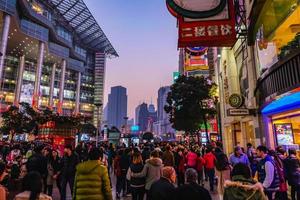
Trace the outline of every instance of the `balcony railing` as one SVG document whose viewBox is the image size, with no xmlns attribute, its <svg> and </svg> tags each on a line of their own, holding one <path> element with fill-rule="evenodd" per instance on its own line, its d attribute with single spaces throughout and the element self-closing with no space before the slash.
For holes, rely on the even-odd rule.
<svg viewBox="0 0 300 200">
<path fill-rule="evenodd" d="M 299 50 L 288 56 L 274 65 L 263 74 L 261 78 L 259 78 L 255 92 L 259 99 L 260 105 L 264 104 L 270 98 L 272 98 L 294 89 L 300 86 L 300 48 Z"/>
<path fill-rule="evenodd" d="M 16 10 L 16 0 L 0 0 L 0 10 L 4 12 L 7 12 L 9 14 L 14 15 Z"/>
</svg>

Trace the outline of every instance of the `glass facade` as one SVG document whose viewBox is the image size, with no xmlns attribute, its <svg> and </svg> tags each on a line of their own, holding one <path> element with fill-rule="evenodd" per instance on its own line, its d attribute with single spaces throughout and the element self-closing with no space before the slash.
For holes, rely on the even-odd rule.
<svg viewBox="0 0 300 200">
<path fill-rule="evenodd" d="M 85 50 L 82 48 L 76 45 L 75 46 L 75 52 L 84 57 L 86 57 L 86 52 L 87 54 L 86 50 Z"/>
<path fill-rule="evenodd" d="M 57 29 L 57 34 L 62 38 L 69 42 L 72 42 L 72 36 L 70 32 L 64 28 L 60 26 L 58 26 Z"/>
</svg>

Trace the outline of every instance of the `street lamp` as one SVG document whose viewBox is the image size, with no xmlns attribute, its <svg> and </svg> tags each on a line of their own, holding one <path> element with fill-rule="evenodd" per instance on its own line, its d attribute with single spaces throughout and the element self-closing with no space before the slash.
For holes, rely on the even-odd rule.
<svg viewBox="0 0 300 200">
<path fill-rule="evenodd" d="M 100 103 L 95 103 L 94 105 L 96 106 L 97 110 L 97 125 L 96 140 L 96 147 L 98 147 L 99 135 L 99 131 L 101 131 L 100 122 L 100 107 L 104 104 Z"/>
</svg>

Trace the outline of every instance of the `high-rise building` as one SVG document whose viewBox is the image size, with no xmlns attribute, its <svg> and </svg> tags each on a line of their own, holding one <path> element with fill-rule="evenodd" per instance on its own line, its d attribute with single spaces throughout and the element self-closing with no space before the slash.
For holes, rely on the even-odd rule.
<svg viewBox="0 0 300 200">
<path fill-rule="evenodd" d="M 137 107 L 135 111 L 136 113 L 136 125 L 138 125 L 140 129 L 140 131 L 146 131 L 148 127 L 148 117 L 149 119 L 148 105 L 145 103 L 143 103 L 138 106 Z"/>
<path fill-rule="evenodd" d="M 108 97 L 108 111 L 107 109 L 108 115 L 108 124 L 110 127 L 114 126 L 118 128 L 119 130 L 126 123 L 125 118 L 126 117 L 127 117 L 127 89 L 121 86 L 111 87 L 111 92 Z"/>
<path fill-rule="evenodd" d="M 0 57 L 1 103 L 0 109 L 4 109 L 11 104 L 17 105 L 21 102 L 28 102 L 35 108 L 49 107 L 61 114 L 81 113 L 92 118 L 95 126 L 98 126 L 101 119 L 102 113 L 105 61 L 107 56 L 119 56 L 95 19 L 90 12 L 83 0 L 72 0 L 68 1 L 54 0 L 36 0 L 26 1 L 4 0 L 0 2 L 0 25 L 1 39 L 0 52 L 4 55 Z"/>
<path fill-rule="evenodd" d="M 164 107 L 166 105 L 168 93 L 170 92 L 170 86 L 165 86 L 167 87 L 161 87 L 158 91 L 158 97 L 157 101 L 158 111 L 157 109 L 158 115 L 158 120 L 162 120 L 168 118 L 168 114 L 165 112 Z"/>
<path fill-rule="evenodd" d="M 167 103 L 167 98 L 168 94 L 170 91 L 170 86 L 165 86 L 167 87 L 161 87 L 158 91 L 158 97 L 157 102 L 158 108 L 157 112 L 158 114 L 158 118 L 157 122 L 154 123 L 154 130 L 157 132 L 155 133 L 163 137 L 164 134 L 171 133 L 175 134 L 175 130 L 173 129 L 171 124 L 169 120 L 169 115 L 165 112 L 164 108 Z"/>
</svg>

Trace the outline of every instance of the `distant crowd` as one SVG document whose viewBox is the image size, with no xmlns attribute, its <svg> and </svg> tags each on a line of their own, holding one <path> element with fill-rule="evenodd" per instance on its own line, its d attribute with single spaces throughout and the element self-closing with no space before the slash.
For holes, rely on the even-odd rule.
<svg viewBox="0 0 300 200">
<path fill-rule="evenodd" d="M 130 197 L 134 200 L 199 200 L 211 200 L 213 195 L 225 200 L 262 200 L 266 199 L 273 200 L 288 200 L 288 192 L 289 188 L 292 200 L 300 199 L 300 165 L 296 150 L 290 148 L 287 153 L 280 145 L 276 150 L 271 150 L 263 146 L 254 147 L 249 143 L 245 149 L 238 146 L 234 148 L 234 152 L 228 157 L 223 151 L 222 144 L 213 142 L 206 145 L 179 143 L 146 143 L 127 147 L 123 144 L 116 146 L 112 144 L 104 143 L 99 147 L 90 144 L 80 143 L 74 150 L 70 144 L 65 146 L 63 155 L 51 146 L 43 143 L 28 143 L 4 145 L 0 146 L 0 200 L 7 200 L 34 200 L 67 199 L 67 186 L 70 187 L 72 199 L 77 200 L 112 200 L 113 198 Z M 111 192 L 113 187 L 116 193 Z M 54 193 L 58 194 L 54 198 Z"/>
</svg>

